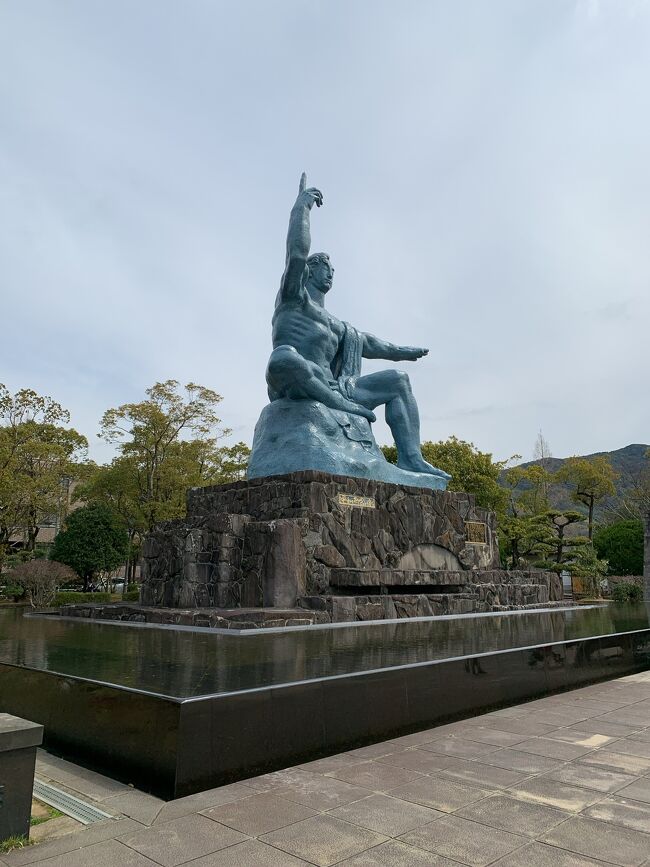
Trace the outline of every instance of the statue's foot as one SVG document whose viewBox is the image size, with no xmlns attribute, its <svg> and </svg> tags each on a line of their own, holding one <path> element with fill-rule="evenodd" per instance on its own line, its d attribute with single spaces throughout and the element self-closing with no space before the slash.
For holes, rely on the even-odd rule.
<svg viewBox="0 0 650 867">
<path fill-rule="evenodd" d="M 417 473 L 424 473 L 442 478 L 446 480 L 452 479 L 450 475 L 441 469 L 434 467 L 426 461 L 419 455 L 410 460 L 398 460 L 397 465 L 400 469 Z"/>
</svg>

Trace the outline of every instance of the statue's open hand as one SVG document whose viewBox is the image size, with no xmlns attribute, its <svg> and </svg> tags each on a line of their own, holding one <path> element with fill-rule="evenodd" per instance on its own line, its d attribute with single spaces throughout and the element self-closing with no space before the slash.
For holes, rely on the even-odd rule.
<svg viewBox="0 0 650 867">
<path fill-rule="evenodd" d="M 407 360 L 414 361 L 427 355 L 430 350 L 426 348 L 414 347 L 400 347 L 400 360 Z"/>
<path fill-rule="evenodd" d="M 323 204 L 323 196 L 321 191 L 316 188 L 306 188 L 306 173 L 303 172 L 301 176 L 299 187 L 299 193 L 297 202 L 305 205 L 310 209 L 313 207 L 314 203 L 319 207 Z"/>
</svg>

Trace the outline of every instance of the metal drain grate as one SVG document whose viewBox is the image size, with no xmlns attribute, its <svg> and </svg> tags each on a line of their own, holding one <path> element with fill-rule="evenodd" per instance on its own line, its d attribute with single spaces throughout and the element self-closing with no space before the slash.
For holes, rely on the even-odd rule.
<svg viewBox="0 0 650 867">
<path fill-rule="evenodd" d="M 33 795 L 40 800 L 82 823 L 86 825 L 115 817 L 102 811 L 95 807 L 35 777 L 34 782 Z"/>
</svg>

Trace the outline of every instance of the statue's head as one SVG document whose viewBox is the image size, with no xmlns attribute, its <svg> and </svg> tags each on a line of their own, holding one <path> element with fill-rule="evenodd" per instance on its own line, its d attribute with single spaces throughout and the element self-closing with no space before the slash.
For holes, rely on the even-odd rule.
<svg viewBox="0 0 650 867">
<path fill-rule="evenodd" d="M 331 289 L 333 280 L 334 271 L 328 254 L 324 253 L 317 253 L 310 256 L 307 260 L 307 265 L 309 273 L 307 281 L 309 286 L 326 294 Z"/>
</svg>

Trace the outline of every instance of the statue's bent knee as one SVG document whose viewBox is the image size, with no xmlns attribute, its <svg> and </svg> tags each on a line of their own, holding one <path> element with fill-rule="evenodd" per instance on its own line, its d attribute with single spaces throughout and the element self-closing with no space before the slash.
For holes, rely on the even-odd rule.
<svg viewBox="0 0 650 867">
<path fill-rule="evenodd" d="M 272 351 L 267 367 L 266 376 L 267 383 L 274 393 L 275 397 L 288 396 L 287 389 L 296 381 L 304 378 L 305 361 L 296 348 L 290 345 L 280 345 Z"/>
<path fill-rule="evenodd" d="M 273 350 L 269 359 L 267 370 L 267 377 L 272 377 L 281 376 L 301 362 L 301 358 L 297 350 L 292 345 L 280 345 Z"/>
<path fill-rule="evenodd" d="M 410 391 L 411 387 L 409 375 L 405 372 L 400 370 L 392 370 L 391 372 L 394 383 L 394 387 L 398 390 Z"/>
</svg>

